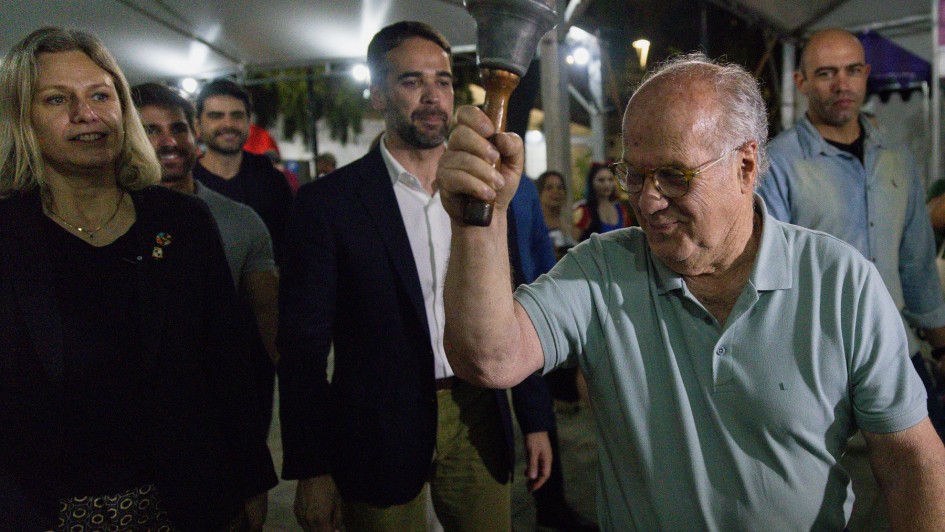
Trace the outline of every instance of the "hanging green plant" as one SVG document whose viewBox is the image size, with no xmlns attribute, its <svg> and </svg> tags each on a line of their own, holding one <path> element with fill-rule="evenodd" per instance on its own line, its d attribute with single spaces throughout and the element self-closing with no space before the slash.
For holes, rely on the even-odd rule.
<svg viewBox="0 0 945 532">
<path fill-rule="evenodd" d="M 349 141 L 349 132 L 356 136 L 363 131 L 362 121 L 365 104 L 363 97 L 363 88 L 356 83 L 348 76 L 329 78 L 327 97 L 323 98 L 322 114 L 328 126 L 331 138 L 337 140 L 344 145 Z"/>
<path fill-rule="evenodd" d="M 453 76 L 454 74 L 454 104 L 457 109 L 463 105 L 469 105 L 473 104 L 473 96 L 469 85 L 473 84 L 482 85 L 478 67 L 472 62 L 461 62 L 457 60 L 454 63 Z"/>
<path fill-rule="evenodd" d="M 250 74 L 246 79 L 244 84 L 251 97 L 256 124 L 264 128 L 270 128 L 276 122 L 279 112 L 279 103 L 278 90 L 275 84 L 265 82 L 261 84 L 259 81 L 261 78 L 259 74 Z"/>
<path fill-rule="evenodd" d="M 312 135 L 311 124 L 324 117 L 331 138 L 346 145 L 352 135 L 359 135 L 363 129 L 362 121 L 364 106 L 362 95 L 363 89 L 346 75 L 327 75 L 312 68 L 292 68 L 286 69 L 253 72 L 247 78 L 246 84 L 253 97 L 257 124 L 263 127 L 271 127 L 281 114 L 282 120 L 282 137 L 290 141 L 297 132 L 301 134 L 305 143 L 309 143 Z"/>
</svg>

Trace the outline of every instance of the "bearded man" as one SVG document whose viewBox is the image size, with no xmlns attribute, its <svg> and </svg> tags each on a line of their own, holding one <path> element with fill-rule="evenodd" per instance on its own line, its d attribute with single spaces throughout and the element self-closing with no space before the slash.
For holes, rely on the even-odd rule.
<svg viewBox="0 0 945 532">
<path fill-rule="evenodd" d="M 205 153 L 198 161 L 193 171 L 194 177 L 208 188 L 238 202 L 250 206 L 264 221 L 272 239 L 277 264 L 281 264 L 285 226 L 292 201 L 292 191 L 283 174 L 275 168 L 268 157 L 253 154 L 243 149 L 249 133 L 252 102 L 247 92 L 239 85 L 227 79 L 217 79 L 204 86 L 196 99 L 196 127 L 199 139 L 205 147 Z"/>
<path fill-rule="evenodd" d="M 437 164 L 444 151 L 453 109 L 453 79 L 448 41 L 434 28 L 418 22 L 398 22 L 379 31 L 367 50 L 372 75 L 371 104 L 386 119 L 384 136 L 366 156 L 300 189 L 288 228 L 288 246 L 280 285 L 279 376 L 285 479 L 298 479 L 295 513 L 304 530 L 336 529 L 342 520 L 347 530 L 422 530 L 426 525 L 426 492 L 430 492 L 437 517 L 447 530 L 510 530 L 510 472 L 513 465 L 511 416 L 505 390 L 480 389 L 456 378 L 446 358 L 443 343 L 443 283 L 450 246 L 450 223 L 435 182 Z M 540 377 L 534 376 L 512 390 L 517 417 L 525 434 L 530 488 L 538 489 L 550 475 L 551 450 L 547 432 L 553 424 L 550 395 Z M 329 385 L 326 375 L 327 358 L 334 343 L 334 371 Z"/>
</svg>

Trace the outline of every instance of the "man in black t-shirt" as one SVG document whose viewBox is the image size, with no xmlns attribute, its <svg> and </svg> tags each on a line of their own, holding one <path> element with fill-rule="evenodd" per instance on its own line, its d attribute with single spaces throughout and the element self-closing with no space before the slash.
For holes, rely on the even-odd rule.
<svg viewBox="0 0 945 532">
<path fill-rule="evenodd" d="M 242 150 L 249 133 L 251 103 L 248 93 L 239 85 L 229 80 L 219 79 L 206 85 L 201 91 L 196 102 L 198 136 L 206 148 L 206 153 L 197 163 L 193 171 L 194 177 L 207 187 L 234 200 L 249 206 L 257 212 L 264 222 L 272 237 L 276 262 L 281 264 L 285 224 L 292 202 L 292 192 L 282 173 L 275 168 L 267 157 L 255 155 Z"/>
</svg>

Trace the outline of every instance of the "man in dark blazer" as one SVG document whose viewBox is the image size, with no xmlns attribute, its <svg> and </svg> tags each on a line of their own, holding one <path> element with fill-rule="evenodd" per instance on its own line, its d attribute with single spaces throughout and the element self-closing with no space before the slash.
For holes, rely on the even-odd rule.
<svg viewBox="0 0 945 532">
<path fill-rule="evenodd" d="M 372 73 L 372 106 L 384 114 L 386 126 L 383 138 L 365 157 L 300 190 L 290 220 L 280 293 L 279 372 L 285 479 L 299 479 L 295 508 L 297 518 L 306 530 L 339 526 L 341 519 L 335 488 L 340 491 L 347 529 L 423 529 L 427 483 L 437 516 L 447 529 L 501 530 L 510 528 L 510 476 L 513 463 L 511 418 L 506 391 L 477 389 L 455 378 L 443 352 L 442 284 L 450 230 L 434 181 L 436 166 L 443 151 L 453 107 L 452 77 L 448 43 L 436 30 L 422 23 L 401 22 L 380 30 L 369 47 L 368 60 Z M 553 423 L 550 395 L 537 375 L 511 391 L 529 456 L 528 477 L 534 490 L 548 478 L 551 457 L 547 434 Z M 334 343 L 334 369 L 330 384 L 326 377 L 328 354 Z"/>
</svg>

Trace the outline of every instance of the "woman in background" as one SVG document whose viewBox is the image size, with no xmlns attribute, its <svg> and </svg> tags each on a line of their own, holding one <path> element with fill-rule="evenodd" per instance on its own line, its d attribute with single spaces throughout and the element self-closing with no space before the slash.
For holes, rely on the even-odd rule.
<svg viewBox="0 0 945 532">
<path fill-rule="evenodd" d="M 567 200 L 567 191 L 563 177 L 558 171 L 548 170 L 539 175 L 536 182 L 545 225 L 548 229 L 548 234 L 554 247 L 556 257 L 559 261 L 568 249 L 576 244 L 569 231 L 564 231 L 562 227 L 562 212 Z"/>
<path fill-rule="evenodd" d="M 635 224 L 631 214 L 619 200 L 613 174 L 606 163 L 595 162 L 591 165 L 586 181 L 585 199 L 576 204 L 573 213 L 573 224 L 572 235 L 575 240 L 580 241 L 586 240 L 592 233 L 603 233 Z"/>
</svg>

